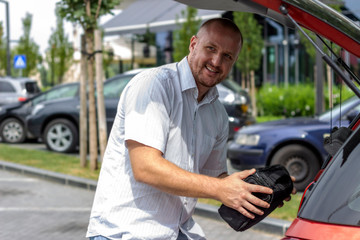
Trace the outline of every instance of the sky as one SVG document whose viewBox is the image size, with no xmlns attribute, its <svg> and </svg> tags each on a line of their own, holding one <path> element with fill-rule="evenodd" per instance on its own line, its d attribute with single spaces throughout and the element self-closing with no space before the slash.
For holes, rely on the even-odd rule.
<svg viewBox="0 0 360 240">
<path fill-rule="evenodd" d="M 23 26 L 22 21 L 25 17 L 27 12 L 32 14 L 32 25 L 30 35 L 33 40 L 40 46 L 40 52 L 43 53 L 48 46 L 48 40 L 52 31 L 56 26 L 55 5 L 58 0 L 6 0 L 9 4 L 9 14 L 10 34 L 11 46 L 15 45 L 16 43 L 12 41 L 17 41 L 23 34 Z M 0 21 L 2 21 L 5 33 L 6 35 L 6 13 L 5 4 L 0 1 Z M 72 31 L 71 26 L 72 25 L 68 26 L 66 31 L 69 36 Z"/>
<path fill-rule="evenodd" d="M 40 52 L 43 54 L 48 46 L 48 41 L 52 31 L 56 27 L 55 4 L 60 0 L 6 0 L 9 4 L 10 26 L 10 41 L 17 41 L 23 33 L 22 25 L 22 21 L 25 17 L 27 12 L 33 15 L 30 37 L 40 46 Z M 359 16 L 360 16 L 360 0 L 344 0 L 349 9 Z M 3 23 L 4 28 L 6 28 L 6 12 L 4 3 L 0 1 L 0 19 Z M 65 21 L 65 31 L 68 36 L 70 41 L 72 41 L 72 24 Z M 107 18 L 103 18 L 101 22 L 104 22 L 110 18 L 108 16 Z M 12 42 L 11 46 L 17 43 Z"/>
<path fill-rule="evenodd" d="M 40 52 L 43 54 L 48 46 L 48 41 L 50 36 L 52 32 L 56 27 L 56 19 L 55 10 L 56 2 L 59 2 L 59 0 L 5 0 L 9 3 L 10 29 L 10 40 L 15 41 L 19 39 L 23 34 L 23 26 L 22 21 L 25 17 L 27 12 L 32 14 L 32 23 L 30 35 L 31 37 L 40 48 Z M 0 2 L 0 20 L 3 24 L 4 30 L 6 35 L 6 10 L 4 2 Z M 65 31 L 68 36 L 71 42 L 73 38 L 73 27 L 71 23 L 64 21 Z M 101 22 L 106 21 L 110 17 L 105 17 Z M 11 46 L 17 45 L 15 42 L 11 42 Z"/>
</svg>

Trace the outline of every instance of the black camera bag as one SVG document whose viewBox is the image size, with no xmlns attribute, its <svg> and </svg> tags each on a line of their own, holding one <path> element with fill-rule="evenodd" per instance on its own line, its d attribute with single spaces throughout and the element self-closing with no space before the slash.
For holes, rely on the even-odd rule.
<svg viewBox="0 0 360 240">
<path fill-rule="evenodd" d="M 254 174 L 247 177 L 243 180 L 252 184 L 262 185 L 273 189 L 273 194 L 252 193 L 253 195 L 269 203 L 271 207 L 267 208 L 257 207 L 265 213 L 262 215 L 254 214 L 256 218 L 252 219 L 248 218 L 236 210 L 228 207 L 222 204 L 218 211 L 223 220 L 227 222 L 234 230 L 239 231 L 244 231 L 248 229 L 262 220 L 272 212 L 276 208 L 283 202 L 283 200 L 290 196 L 293 188 L 293 183 L 289 174 L 285 167 L 278 165 L 273 165 L 273 166 L 262 168 L 258 168 Z"/>
</svg>

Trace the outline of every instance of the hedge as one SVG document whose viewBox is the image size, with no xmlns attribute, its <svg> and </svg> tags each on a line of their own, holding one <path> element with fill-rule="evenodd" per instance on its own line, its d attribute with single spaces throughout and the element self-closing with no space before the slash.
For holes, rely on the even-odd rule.
<svg viewBox="0 0 360 240">
<path fill-rule="evenodd" d="M 257 98 L 257 102 L 258 116 L 274 116 L 285 117 L 308 116 L 313 116 L 315 111 L 315 91 L 314 86 L 307 84 L 289 85 L 288 87 L 265 84 L 258 90 L 256 98 Z M 344 101 L 354 95 L 352 91 L 347 88 L 348 87 L 333 86 L 333 106 L 337 105 L 340 101 Z M 329 108 L 328 88 L 324 87 L 324 102 L 325 110 Z"/>
</svg>

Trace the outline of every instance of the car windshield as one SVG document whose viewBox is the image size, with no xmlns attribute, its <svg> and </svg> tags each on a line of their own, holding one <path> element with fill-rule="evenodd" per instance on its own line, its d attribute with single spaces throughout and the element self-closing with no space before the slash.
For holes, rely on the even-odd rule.
<svg viewBox="0 0 360 240">
<path fill-rule="evenodd" d="M 110 81 L 105 82 L 104 85 L 104 97 L 107 99 L 114 98 L 118 99 L 120 96 L 123 90 L 127 84 L 132 78 L 135 75 L 126 75 L 128 76 L 123 76 Z"/>
<path fill-rule="evenodd" d="M 353 97 L 339 104 L 332 109 L 330 109 L 319 116 L 319 120 L 322 121 L 326 122 L 330 122 L 333 116 L 340 115 L 341 111 L 342 112 L 348 111 L 349 108 L 354 105 L 354 101 L 355 101 L 359 98 L 357 97 Z"/>
<path fill-rule="evenodd" d="M 33 106 L 45 101 L 59 99 L 61 98 L 74 97 L 77 95 L 78 95 L 79 88 L 79 84 L 71 84 L 67 85 L 63 85 L 59 87 L 55 88 L 52 89 L 32 99 L 32 102 Z"/>
<path fill-rule="evenodd" d="M 243 90 L 240 85 L 236 82 L 232 80 L 228 79 L 224 80 L 222 83 L 226 88 L 230 89 L 235 92 L 239 93 L 239 92 L 243 91 Z"/>
<path fill-rule="evenodd" d="M 338 153 L 323 174 L 312 190 L 310 190 L 310 196 L 304 200 L 303 206 L 299 213 L 300 218 L 310 219 L 314 221 L 337 224 L 347 225 L 360 226 L 360 173 L 359 175 L 360 163 L 359 159 L 360 153 L 360 145 L 358 144 L 360 137 L 360 128 L 358 128 L 352 137 L 345 143 L 343 148 Z"/>
</svg>

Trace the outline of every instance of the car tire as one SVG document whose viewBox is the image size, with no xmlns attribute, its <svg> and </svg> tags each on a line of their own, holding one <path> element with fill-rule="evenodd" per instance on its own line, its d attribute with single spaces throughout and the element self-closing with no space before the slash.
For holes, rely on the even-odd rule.
<svg viewBox="0 0 360 240">
<path fill-rule="evenodd" d="M 0 135 L 3 142 L 10 143 L 21 143 L 25 141 L 26 136 L 24 124 L 22 122 L 15 118 L 10 118 L 3 121 L 0 126 Z"/>
<path fill-rule="evenodd" d="M 70 121 L 66 119 L 55 119 L 48 124 L 45 128 L 43 138 L 46 145 L 49 150 L 62 153 L 67 153 L 75 151 L 78 143 L 78 131 L 75 125 Z"/>
<path fill-rule="evenodd" d="M 271 165 L 279 164 L 284 166 L 289 172 L 292 177 L 293 175 L 296 179 L 294 183 L 295 188 L 299 191 L 304 191 L 308 184 L 313 180 L 320 168 L 320 164 L 318 159 L 314 153 L 308 148 L 304 146 L 296 144 L 291 144 L 293 145 L 288 145 L 278 150 L 273 157 L 271 161 Z"/>
</svg>

